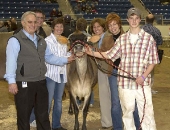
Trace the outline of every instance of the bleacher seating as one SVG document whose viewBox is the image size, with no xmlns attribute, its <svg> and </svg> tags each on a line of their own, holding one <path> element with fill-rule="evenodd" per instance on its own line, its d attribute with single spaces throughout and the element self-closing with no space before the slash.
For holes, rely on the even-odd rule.
<svg viewBox="0 0 170 130">
<path fill-rule="evenodd" d="M 56 3 L 49 3 L 41 2 L 41 0 L 26 0 L 28 1 L 22 0 L 1 0 L 0 3 L 0 19 L 8 19 L 11 17 L 15 17 L 19 19 L 25 11 L 27 11 L 31 10 L 35 8 L 39 8 L 43 10 L 45 14 L 47 19 L 50 17 L 50 12 L 53 8 L 57 8 L 60 6 Z M 98 0 L 98 4 L 96 5 L 95 6 L 97 10 L 97 13 L 93 14 L 94 13 L 85 13 L 81 12 L 81 16 L 82 15 L 87 19 L 92 19 L 96 17 L 98 17 L 105 18 L 109 12 L 117 12 L 115 13 L 119 14 L 122 19 L 126 19 L 126 14 L 128 9 L 132 6 L 129 0 Z M 170 5 L 162 5 L 160 2 L 160 0 L 142 0 L 142 1 L 147 9 L 148 8 L 154 15 L 162 15 L 163 20 L 170 20 L 170 15 L 169 11 L 170 9 Z M 76 5 L 77 1 L 75 0 L 70 0 L 70 4 L 71 4 L 73 8 L 73 10 Z"/>
<path fill-rule="evenodd" d="M 122 19 L 126 19 L 126 14 L 128 9 L 132 7 L 132 6 L 129 0 L 99 0 L 97 5 L 95 5 L 96 9 L 97 9 L 97 13 L 96 14 L 90 13 L 83 13 L 81 12 L 83 15 L 85 19 L 92 19 L 96 17 L 106 18 L 104 17 L 106 17 L 108 13 L 113 12 L 117 13 L 118 14 L 119 14 Z M 70 4 L 71 4 L 73 8 L 75 7 L 77 2 L 75 1 L 77 0 L 70 0 Z"/>
<path fill-rule="evenodd" d="M 149 9 L 154 15 L 162 15 L 162 16 L 164 20 L 169 19 L 170 21 L 170 12 L 169 14 L 170 9 L 170 5 L 168 4 L 169 5 L 165 5 L 161 4 L 160 0 L 142 0 L 143 4 L 144 2 L 145 7 Z"/>
<path fill-rule="evenodd" d="M 1 7 L 0 5 L 0 19 L 8 19 L 12 17 L 18 18 L 20 19 L 23 13 L 27 11 L 29 11 L 35 8 L 39 8 L 43 10 L 45 14 L 47 19 L 50 17 L 50 11 L 54 8 L 58 9 L 57 8 L 59 7 L 58 3 L 50 3 L 40 2 L 40 0 L 26 0 L 28 1 L 22 0 L 1 0 L 0 3 Z"/>
</svg>

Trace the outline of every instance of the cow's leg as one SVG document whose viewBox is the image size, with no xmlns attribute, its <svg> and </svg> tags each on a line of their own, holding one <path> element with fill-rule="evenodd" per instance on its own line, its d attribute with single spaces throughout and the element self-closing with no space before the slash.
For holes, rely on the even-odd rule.
<svg viewBox="0 0 170 130">
<path fill-rule="evenodd" d="M 86 119 L 89 107 L 90 101 L 90 95 L 86 96 L 84 100 L 83 113 L 83 119 L 82 130 L 87 130 L 86 125 Z"/>
<path fill-rule="evenodd" d="M 68 114 L 73 115 L 73 102 L 72 104 L 73 99 L 72 98 L 71 93 L 72 92 L 68 91 L 70 100 L 69 104 L 70 102 L 69 107 Z"/>
<path fill-rule="evenodd" d="M 79 123 L 78 119 L 79 109 L 76 102 L 77 102 L 75 94 L 74 97 L 70 92 L 70 94 L 72 101 L 74 109 L 75 119 L 75 121 L 74 130 L 79 130 Z"/>
</svg>

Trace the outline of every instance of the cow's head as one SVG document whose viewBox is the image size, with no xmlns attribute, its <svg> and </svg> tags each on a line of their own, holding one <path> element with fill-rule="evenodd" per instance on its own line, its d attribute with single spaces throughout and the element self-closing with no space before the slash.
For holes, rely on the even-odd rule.
<svg viewBox="0 0 170 130">
<path fill-rule="evenodd" d="M 84 55 L 85 53 L 85 44 L 87 44 L 87 36 L 82 33 L 74 33 L 69 37 L 70 45 L 70 49 L 74 54 L 76 57 L 80 57 Z"/>
</svg>

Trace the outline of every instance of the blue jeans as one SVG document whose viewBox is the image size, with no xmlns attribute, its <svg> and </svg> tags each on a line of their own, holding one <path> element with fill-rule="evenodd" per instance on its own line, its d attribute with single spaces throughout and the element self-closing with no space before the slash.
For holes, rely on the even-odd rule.
<svg viewBox="0 0 170 130">
<path fill-rule="evenodd" d="M 114 76 L 112 75 L 108 77 L 109 81 L 110 88 L 111 94 L 111 113 L 113 126 L 114 130 L 123 130 L 122 121 L 122 111 L 119 98 L 118 89 L 117 80 L 117 76 Z M 138 114 L 137 105 L 135 105 L 134 118 L 136 129 L 138 130 L 140 126 L 139 118 Z M 117 70 L 115 68 L 113 71 L 114 74 L 117 74 Z"/>
<path fill-rule="evenodd" d="M 92 89 L 90 100 L 90 104 L 94 104 L 94 93 Z"/>
<path fill-rule="evenodd" d="M 33 107 L 30 117 L 30 123 L 32 123 L 35 119 L 34 109 Z"/>
<path fill-rule="evenodd" d="M 60 77 L 61 79 L 61 83 L 56 82 L 49 78 L 48 77 L 46 78 L 47 82 L 47 87 L 49 94 L 49 113 L 50 111 L 52 100 L 53 99 L 54 99 L 54 103 L 52 117 L 52 128 L 55 129 L 61 127 L 60 118 L 61 120 L 62 108 L 62 96 L 64 91 L 65 85 L 65 83 L 63 83 L 63 76 L 61 73 Z"/>
</svg>

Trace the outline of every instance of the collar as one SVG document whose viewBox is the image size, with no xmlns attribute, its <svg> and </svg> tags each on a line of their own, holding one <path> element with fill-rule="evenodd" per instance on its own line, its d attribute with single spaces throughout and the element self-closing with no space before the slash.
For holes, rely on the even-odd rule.
<svg viewBox="0 0 170 130">
<path fill-rule="evenodd" d="M 153 26 L 153 24 L 149 23 L 144 24 L 148 26 Z"/>
<path fill-rule="evenodd" d="M 31 36 L 33 35 L 31 35 L 23 29 L 22 30 L 27 37 L 31 40 L 33 41 L 38 40 L 39 40 L 39 39 L 35 33 L 34 32 L 34 37 Z"/>
<path fill-rule="evenodd" d="M 141 29 L 138 34 L 138 37 L 140 40 L 145 32 L 143 29 Z M 130 38 L 130 29 L 127 33 L 127 36 L 129 40 Z"/>
</svg>

